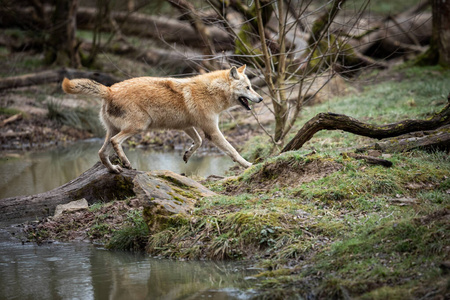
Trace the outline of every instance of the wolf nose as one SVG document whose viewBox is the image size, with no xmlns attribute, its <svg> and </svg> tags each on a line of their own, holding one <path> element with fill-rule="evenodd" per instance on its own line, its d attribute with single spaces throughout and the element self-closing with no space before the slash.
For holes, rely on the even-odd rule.
<svg viewBox="0 0 450 300">
<path fill-rule="evenodd" d="M 259 99 L 258 103 L 259 102 L 263 101 L 263 97 L 259 97 L 258 101 Z"/>
</svg>

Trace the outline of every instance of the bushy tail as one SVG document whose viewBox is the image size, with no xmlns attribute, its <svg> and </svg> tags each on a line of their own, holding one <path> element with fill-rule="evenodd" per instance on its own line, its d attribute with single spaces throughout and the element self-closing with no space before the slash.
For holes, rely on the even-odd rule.
<svg viewBox="0 0 450 300">
<path fill-rule="evenodd" d="M 76 79 L 70 80 L 65 77 L 62 83 L 62 88 L 65 93 L 72 94 L 82 94 L 95 96 L 99 97 L 104 98 L 109 95 L 110 91 L 109 87 L 107 87 L 95 81 L 88 79 Z"/>
</svg>

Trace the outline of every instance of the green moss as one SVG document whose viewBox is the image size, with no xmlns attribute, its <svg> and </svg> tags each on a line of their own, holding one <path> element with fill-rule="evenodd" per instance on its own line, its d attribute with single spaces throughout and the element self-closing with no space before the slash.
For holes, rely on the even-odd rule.
<svg viewBox="0 0 450 300">
<path fill-rule="evenodd" d="M 185 184 L 181 181 L 171 176 L 159 175 L 158 176 L 158 177 L 163 179 L 173 184 L 177 187 L 181 189 L 188 190 L 191 188 L 191 187 Z"/>
<path fill-rule="evenodd" d="M 0 107 L 0 115 L 6 115 L 10 116 L 18 114 L 23 112 L 20 112 L 22 111 L 16 109 L 5 107 Z"/>
<path fill-rule="evenodd" d="M 134 210 L 127 213 L 127 217 L 124 222 L 124 226 L 118 230 L 113 231 L 112 236 L 106 245 L 107 249 L 123 250 L 140 251 L 144 251 L 146 247 L 149 233 L 148 227 L 143 218 L 141 210 Z"/>
</svg>

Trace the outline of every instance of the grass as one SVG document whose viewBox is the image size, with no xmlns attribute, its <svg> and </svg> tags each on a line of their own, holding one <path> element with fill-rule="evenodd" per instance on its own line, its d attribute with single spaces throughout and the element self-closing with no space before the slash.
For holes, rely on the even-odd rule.
<svg viewBox="0 0 450 300">
<path fill-rule="evenodd" d="M 107 249 L 123 250 L 140 251 L 146 250 L 145 249 L 149 232 L 148 228 L 143 218 L 141 210 L 132 210 L 127 213 L 127 217 L 124 223 L 124 226 L 117 230 L 113 232 L 112 236 L 107 243 L 106 246 Z"/>
<path fill-rule="evenodd" d="M 289 141 L 305 123 L 319 113 L 324 112 L 330 112 L 348 115 L 361 121 L 378 125 L 392 123 L 407 119 L 426 119 L 443 108 L 450 90 L 448 83 L 450 79 L 450 70 L 446 70 L 440 67 L 414 67 L 412 68 L 398 68 L 397 70 L 382 74 L 374 73 L 360 77 L 351 83 L 350 93 L 344 96 L 332 98 L 326 102 L 313 106 L 305 107 L 291 132 L 285 141 Z M 305 154 L 315 149 L 323 153 L 332 153 L 344 148 L 368 144 L 377 140 L 340 131 L 320 131 L 300 149 L 300 154 Z M 247 142 L 242 153 L 245 158 L 251 161 L 260 161 L 274 153 L 272 144 L 268 138 L 259 136 L 251 139 Z"/>
<path fill-rule="evenodd" d="M 22 113 L 21 111 L 13 108 L 4 107 L 0 107 L 0 115 L 12 116 L 17 114 Z"/>
<path fill-rule="evenodd" d="M 323 299 L 413 299 L 431 295 L 443 297 L 449 293 L 449 275 L 439 267 L 442 261 L 449 261 L 450 229 L 448 220 L 450 203 L 450 159 L 447 153 L 415 151 L 391 154 L 392 167 L 373 166 L 340 154 L 340 147 L 369 141 L 354 136 L 335 132 L 321 132 L 310 141 L 306 148 L 314 147 L 318 153 L 309 156 L 310 149 L 302 149 L 270 158 L 270 147 L 263 137 L 256 137 L 254 151 L 248 148 L 246 155 L 262 160 L 233 179 L 208 184 L 210 189 L 222 194 L 198 200 L 194 214 L 151 236 L 147 249 L 152 255 L 188 259 L 255 259 L 260 267 L 266 268 L 258 276 L 259 298 L 276 299 L 316 298 Z M 437 68 L 396 69 L 391 75 L 351 95 L 334 99 L 320 105 L 306 108 L 298 127 L 321 110 L 348 114 L 367 122 L 380 123 L 395 122 L 405 118 L 426 118 L 442 107 L 449 91 L 445 84 L 450 77 L 450 72 Z M 317 162 L 331 162 L 342 166 L 329 174 L 305 181 L 283 185 L 285 171 L 300 170 Z M 320 169 L 308 168 L 301 176 L 311 176 Z"/>
</svg>

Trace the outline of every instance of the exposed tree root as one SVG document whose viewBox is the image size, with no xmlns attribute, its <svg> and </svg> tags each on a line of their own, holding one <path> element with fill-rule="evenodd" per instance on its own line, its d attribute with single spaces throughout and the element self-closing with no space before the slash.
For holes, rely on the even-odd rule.
<svg viewBox="0 0 450 300">
<path fill-rule="evenodd" d="M 314 134 L 321 130 L 341 130 L 355 134 L 369 137 L 379 139 L 394 137 L 409 133 L 418 131 L 431 130 L 450 124 L 450 96 L 449 94 L 448 103 L 442 110 L 426 120 L 406 120 L 395 123 L 380 125 L 374 125 L 362 122 L 346 115 L 331 113 L 320 113 L 307 122 L 297 133 L 295 137 L 280 151 L 283 152 L 300 149 L 304 144 L 312 138 Z"/>
</svg>

